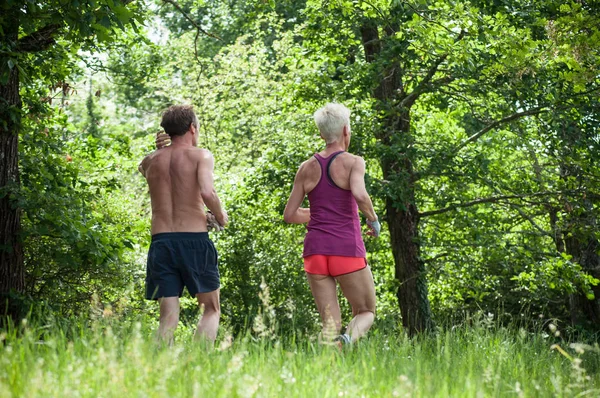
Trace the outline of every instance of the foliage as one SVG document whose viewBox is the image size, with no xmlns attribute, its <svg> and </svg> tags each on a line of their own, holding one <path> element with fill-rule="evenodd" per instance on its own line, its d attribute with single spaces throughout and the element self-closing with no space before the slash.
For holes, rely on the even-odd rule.
<svg viewBox="0 0 600 398">
<path fill-rule="evenodd" d="M 557 245 L 557 236 L 575 236 L 582 246 L 593 247 L 593 234 L 580 235 L 574 225 L 588 223 L 587 232 L 594 228 L 598 210 L 580 194 L 596 184 L 578 174 L 578 185 L 564 189 L 564 177 L 556 174 L 556 160 L 533 158 L 533 154 L 544 150 L 547 118 L 573 124 L 573 131 L 588 131 L 592 137 L 598 133 L 584 121 L 597 119 L 597 109 L 581 106 L 597 96 L 597 78 L 590 72 L 599 59 L 588 52 L 583 58 L 563 41 L 564 51 L 557 51 L 556 37 L 570 38 L 568 31 L 556 32 L 554 20 L 577 31 L 585 28 L 576 21 L 598 19 L 597 14 L 576 4 L 571 7 L 557 7 L 556 3 L 548 2 L 536 10 L 516 1 L 507 7 L 493 6 L 480 8 L 472 3 L 437 2 L 433 4 L 423 3 L 311 2 L 319 28 L 317 32 L 307 31 L 313 47 L 326 52 L 330 60 L 342 61 L 341 55 L 356 52 L 356 32 L 360 29 L 363 41 L 369 26 L 375 26 L 377 35 L 363 47 L 380 47 L 379 53 L 365 54 L 370 63 L 368 81 L 375 86 L 373 95 L 379 99 L 381 125 L 374 125 L 373 134 L 378 138 L 382 166 L 390 165 L 382 182 L 382 193 L 390 202 L 386 213 L 403 212 L 412 204 L 421 230 L 409 237 L 419 242 L 430 275 L 431 295 L 440 315 L 448 310 L 507 307 L 516 315 L 525 307 L 541 308 L 564 319 L 568 318 L 565 293 L 573 271 L 580 283 L 577 293 L 590 293 L 597 280 L 592 261 L 583 266 L 583 254 L 573 254 L 582 267 L 574 265 L 567 274 L 560 272 L 561 249 Z M 587 210 L 584 216 L 564 229 L 551 225 L 552 209 L 563 209 L 564 194 Z M 515 295 L 512 277 L 532 267 L 540 277 L 540 294 Z M 562 298 L 542 288 L 548 263 L 558 267 L 552 273 L 561 276 Z M 596 146 L 587 140 L 586 150 L 573 142 L 586 155 L 575 160 L 576 165 L 589 171 L 588 178 L 597 178 L 597 171 L 585 157 L 593 156 Z M 573 74 L 564 75 L 565 66 L 578 63 Z M 539 172 L 552 177 L 552 186 L 539 179 Z M 328 37 L 335 37 L 330 46 L 321 44 Z M 558 164 L 568 165 L 572 160 L 561 157 Z M 573 46 L 595 47 L 592 41 Z M 593 27 L 588 33 L 594 38 L 597 32 Z M 342 73 L 336 78 L 351 80 Z M 523 118 L 538 114 L 537 118 Z"/>
<path fill-rule="evenodd" d="M 104 43 L 112 42 L 118 29 L 125 29 L 125 25 L 136 27 L 136 22 L 143 22 L 142 14 L 138 5 L 128 5 L 119 1 L 98 1 L 90 2 L 84 1 L 65 4 L 59 1 L 48 1 L 41 3 L 18 0 L 4 1 L 1 7 L 2 13 L 0 19 L 2 43 L 0 47 L 0 84 L 4 85 L 8 84 L 11 70 L 18 68 L 24 88 L 44 82 L 52 86 L 61 84 L 72 71 L 78 50 L 93 51 Z M 16 106 L 11 112 L 20 111 Z M 8 106 L 18 104 L 2 104 Z"/>
<path fill-rule="evenodd" d="M 59 294 L 57 299 L 67 302 L 74 298 L 81 302 L 81 293 L 98 281 L 97 266 L 101 264 L 106 272 L 114 268 L 115 259 L 123 256 L 124 243 L 107 238 L 94 231 L 104 216 L 99 214 L 89 215 L 93 208 L 81 205 L 87 198 L 69 197 L 71 187 L 76 190 L 76 171 L 51 158 L 55 162 L 41 162 L 45 167 L 40 178 L 25 176 L 30 186 L 21 187 L 19 174 L 24 170 L 38 172 L 37 156 L 47 156 L 58 147 L 50 140 L 42 142 L 35 137 L 31 142 L 42 144 L 38 151 L 26 144 L 19 148 L 19 140 L 23 132 L 33 135 L 39 134 L 22 117 L 27 116 L 42 123 L 46 134 L 58 124 L 64 124 L 65 120 L 49 121 L 54 117 L 46 106 L 52 102 L 52 91 L 61 87 L 64 96 L 69 89 L 68 76 L 76 71 L 75 62 L 79 51 L 94 51 L 103 43 L 112 42 L 116 30 L 131 26 L 136 30 L 136 21 L 142 21 L 140 6 L 118 1 L 53 1 L 39 2 L 10 0 L 0 4 L 0 124 L 0 182 L 0 204 L 2 211 L 0 230 L 2 234 L 0 270 L 3 276 L 0 294 L 3 298 L 3 313 L 17 317 L 24 309 L 17 297 L 34 291 L 46 282 L 54 287 L 69 286 L 64 295 Z M 25 248 L 26 255 L 36 254 L 33 259 L 27 281 L 22 246 L 23 240 L 31 237 Z M 32 229 L 22 234 L 21 215 L 24 205 L 29 205 L 26 223 Z M 57 199 L 64 194 L 75 209 L 61 209 Z M 23 164 L 19 164 L 19 151 L 30 151 L 30 156 Z M 51 268 L 47 275 L 43 264 L 36 261 L 48 260 Z M 71 222 L 63 223 L 60 217 L 72 217 Z M 48 205 L 43 209 L 35 208 L 42 205 Z"/>
<path fill-rule="evenodd" d="M 93 292 L 113 301 L 132 281 L 132 256 L 129 250 L 139 241 L 145 226 L 143 220 L 130 218 L 131 198 L 120 191 L 123 179 L 130 171 L 121 169 L 128 163 L 122 160 L 131 156 L 130 149 L 131 139 L 115 132 L 92 136 L 88 131 L 78 132 L 60 107 L 45 116 L 33 114 L 25 119 L 26 132 L 21 139 L 21 163 L 22 187 L 19 192 L 17 202 L 24 211 L 23 230 L 28 287 L 26 292 L 36 298 L 46 300 L 65 314 L 87 309 Z M 96 132 L 106 131 L 94 124 Z"/>
<path fill-rule="evenodd" d="M 598 12 L 583 2 L 405 2 L 312 0 L 305 2 L 257 2 L 179 1 L 180 11 L 169 1 L 157 2 L 157 13 L 142 20 L 148 28 L 117 33 L 103 26 L 104 16 L 115 23 L 118 12 L 94 16 L 100 42 L 110 36 L 105 57 L 84 57 L 85 63 L 67 84 L 64 75 L 77 71 L 71 32 L 44 56 L 56 61 L 54 69 L 38 68 L 42 54 L 17 61 L 32 80 L 22 91 L 25 104 L 22 155 L 23 190 L 19 200 L 26 213 L 24 225 L 30 291 L 40 298 L 70 303 L 69 309 L 82 308 L 94 291 L 104 303 L 116 303 L 119 296 L 138 297 L 128 302 L 128 311 L 155 310 L 153 304 L 140 302 L 149 224 L 148 196 L 143 180 L 134 172 L 138 161 L 150 150 L 162 109 L 175 103 L 193 103 L 200 114 L 200 144 L 213 152 L 216 159 L 217 187 L 232 221 L 224 232 L 212 235 L 220 254 L 224 322 L 240 335 L 261 316 L 266 285 L 278 328 L 288 334 L 316 330 L 319 321 L 300 264 L 304 227 L 284 225 L 281 216 L 298 165 L 319 149 L 320 141 L 310 115 L 325 102 L 340 101 L 352 109 L 352 151 L 367 160 L 367 182 L 379 216 L 389 221 L 390 211 L 416 206 L 419 232 L 414 236 L 429 284 L 429 297 L 437 320 L 452 319 L 453 313 L 481 309 L 495 313 L 502 307 L 508 318 L 541 313 L 568 322 L 576 309 L 569 304 L 574 295 L 600 298 L 593 264 L 594 242 L 598 241 L 598 111 Z M 365 242 L 377 287 L 379 319 L 387 324 L 398 324 L 397 279 L 388 226 L 381 239 Z M 365 27 L 375 26 L 382 49 L 377 59 L 370 59 L 363 42 Z M 376 98 L 382 82 L 392 79 L 391 67 L 398 68 L 401 83 L 388 102 Z M 71 103 L 64 114 L 47 106 L 53 95 Z M 398 169 L 385 170 L 385 164 L 401 165 L 410 162 L 415 174 Z M 185 317 L 196 317 L 195 303 L 185 300 Z M 411 123 L 405 131 L 397 127 L 406 111 Z M 85 38 L 81 48 L 89 50 L 95 47 Z"/>
</svg>

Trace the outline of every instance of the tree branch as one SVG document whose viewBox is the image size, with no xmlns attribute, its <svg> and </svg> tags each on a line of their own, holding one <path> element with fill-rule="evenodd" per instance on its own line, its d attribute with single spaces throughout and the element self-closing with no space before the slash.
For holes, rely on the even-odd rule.
<svg viewBox="0 0 600 398">
<path fill-rule="evenodd" d="M 59 24 L 51 24 L 45 26 L 34 32 L 18 40 L 17 45 L 17 51 L 22 52 L 34 52 L 43 51 L 47 49 L 55 43 L 54 36 L 61 27 Z"/>
<path fill-rule="evenodd" d="M 403 99 L 400 103 L 400 108 L 410 108 L 418 98 L 430 85 L 432 79 L 435 74 L 438 70 L 440 65 L 447 59 L 449 53 L 445 53 L 436 59 L 433 63 L 429 68 L 425 76 L 414 90 Z M 455 38 L 455 43 L 463 39 L 466 33 L 464 30 L 461 30 L 460 34 Z M 438 79 L 437 82 L 443 82 L 447 79 Z"/>
<path fill-rule="evenodd" d="M 546 106 L 540 106 L 524 111 L 520 112 L 516 112 L 501 119 L 495 121 L 489 124 L 485 127 L 465 140 L 456 147 L 452 152 L 452 157 L 463 148 L 470 143 L 475 141 L 488 132 L 493 129 L 501 125 L 526 116 L 536 115 L 542 113 L 550 111 L 550 108 Z M 579 93 L 574 95 L 574 97 L 587 94 L 592 93 L 600 89 L 600 87 L 596 87 L 583 93 Z"/>
<path fill-rule="evenodd" d="M 584 193 L 586 196 L 592 199 L 600 200 L 600 193 L 590 192 L 592 191 L 588 191 Z"/>
<path fill-rule="evenodd" d="M 444 87 L 437 90 L 451 98 L 455 98 L 464 101 L 468 106 L 471 111 L 471 113 L 476 114 L 477 107 L 481 107 L 481 105 L 477 105 L 472 102 L 472 99 L 463 94 L 460 89 L 460 85 L 457 90 L 451 85 L 448 84 Z"/>
<path fill-rule="evenodd" d="M 394 33 L 395 33 L 395 31 L 391 23 L 389 23 L 390 19 L 385 16 L 385 15 L 381 10 L 381 9 L 372 3 L 366 0 L 364 0 L 364 2 L 376 11 L 379 15 L 382 20 L 386 22 L 386 24 L 390 30 Z"/>
<path fill-rule="evenodd" d="M 470 143 L 474 142 L 482 136 L 498 126 L 524 117 L 538 114 L 550 111 L 550 108 L 542 106 L 543 107 L 538 107 L 525 111 L 517 112 L 492 122 L 480 130 L 476 133 L 472 135 L 452 149 L 444 153 L 438 153 L 438 156 L 431 160 L 427 169 L 423 171 L 419 171 L 415 173 L 415 180 L 419 180 L 424 176 L 430 175 L 430 172 L 435 161 L 441 159 L 452 159 L 456 154 Z"/>
<path fill-rule="evenodd" d="M 516 209 L 523 218 L 529 221 L 532 226 L 540 232 L 543 236 L 547 236 L 551 238 L 552 239 L 554 239 L 553 235 L 549 232 L 540 227 L 535 221 L 535 220 L 524 212 L 521 207 L 515 204 L 511 203 L 510 206 Z"/>
<path fill-rule="evenodd" d="M 453 204 L 444 208 L 430 211 L 420 212 L 419 215 L 420 218 L 441 214 L 460 208 L 464 208 L 486 203 L 493 203 L 510 199 L 521 199 L 530 197 L 551 196 L 571 193 L 574 191 L 545 191 L 544 192 L 540 192 L 525 194 L 501 195 L 478 199 L 472 201 Z"/>
<path fill-rule="evenodd" d="M 437 255 L 433 257 L 424 259 L 423 262 L 427 264 L 427 263 L 432 262 L 440 258 L 448 257 L 451 253 L 449 252 L 444 252 L 442 253 Z"/>
<path fill-rule="evenodd" d="M 482 129 L 465 140 L 452 150 L 452 156 L 458 152 L 470 143 L 475 141 L 488 132 L 497 127 L 501 125 L 521 118 L 527 116 L 536 115 L 550 110 L 546 107 L 537 107 L 526 111 L 518 112 L 514 113 L 503 118 L 495 121 L 489 124 Z"/>
<path fill-rule="evenodd" d="M 216 35 L 206 31 L 193 19 L 187 14 L 175 0 L 163 0 L 163 2 L 171 4 L 196 28 L 198 32 L 210 37 L 220 40 L 222 40 L 223 39 Z M 197 39 L 198 35 L 198 33 L 196 37 Z M 196 50 L 196 54 L 197 56 L 197 52 Z"/>
<path fill-rule="evenodd" d="M 593 93 L 600 90 L 600 87 L 594 87 L 586 92 L 574 94 L 570 97 L 557 102 L 551 108 L 552 104 L 549 105 L 536 107 L 525 111 L 514 113 L 492 122 L 459 144 L 454 148 L 444 153 L 439 153 L 436 159 L 431 160 L 427 169 L 423 171 L 418 171 L 414 173 L 415 181 L 427 176 L 431 171 L 434 164 L 437 160 L 444 159 L 449 160 L 455 156 L 461 150 L 469 144 L 475 141 L 493 129 L 502 125 L 527 116 L 536 115 L 558 109 L 573 107 L 576 105 L 570 105 L 566 104 L 568 100 L 579 96 Z"/>
<path fill-rule="evenodd" d="M 408 6 L 409 7 L 418 15 L 423 19 L 429 22 L 430 23 L 435 24 L 441 27 L 450 33 L 454 33 L 453 31 L 442 24 L 423 14 L 414 6 L 407 1 L 406 0 L 403 4 Z"/>
</svg>

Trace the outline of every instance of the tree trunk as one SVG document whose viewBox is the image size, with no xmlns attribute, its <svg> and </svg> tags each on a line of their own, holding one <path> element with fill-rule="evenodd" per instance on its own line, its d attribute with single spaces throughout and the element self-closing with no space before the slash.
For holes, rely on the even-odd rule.
<svg viewBox="0 0 600 398">
<path fill-rule="evenodd" d="M 384 178 L 388 182 L 390 191 L 386 199 L 387 224 L 390 231 L 391 247 L 395 264 L 395 276 L 400 284 L 397 293 L 404 327 L 411 336 L 429 329 L 433 325 L 427 291 L 427 284 L 424 264 L 421 259 L 418 232 L 419 214 L 415 203 L 414 174 L 410 153 L 412 141 L 410 126 L 410 105 L 401 109 L 391 104 L 401 98 L 406 98 L 402 82 L 401 69 L 393 65 L 387 65 L 379 74 L 380 81 L 374 91 L 374 96 L 378 101 L 378 107 L 385 115 L 382 121 L 383 129 L 375 134 L 377 139 L 386 147 L 380 161 Z M 362 41 L 367 62 L 376 62 L 382 50 L 377 25 L 367 23 L 361 29 Z M 389 148 L 393 146 L 400 148 L 399 153 L 390 153 Z"/>
<path fill-rule="evenodd" d="M 600 258 L 599 254 L 600 248 L 600 244 L 593 234 L 589 236 L 581 236 L 576 230 L 569 233 L 565 232 L 565 244 L 567 253 L 572 256 L 572 261 L 578 263 L 586 273 L 595 278 L 600 279 Z M 591 287 L 595 297 L 591 300 L 583 293 L 574 294 L 570 297 L 571 311 L 571 320 L 573 325 L 581 324 L 583 323 L 596 329 L 600 328 L 600 285 Z"/>
<path fill-rule="evenodd" d="M 416 206 L 412 204 L 408 204 L 407 208 L 399 210 L 395 201 L 388 198 L 386 202 L 387 220 L 390 232 L 392 251 L 395 263 L 395 277 L 400 283 L 397 294 L 402 316 L 402 324 L 411 336 L 429 329 L 432 325 L 430 305 L 428 299 L 427 284 L 424 265 L 420 258 L 420 248 L 418 242 L 418 218 Z"/>
<path fill-rule="evenodd" d="M 19 312 L 18 301 L 12 300 L 15 294 L 23 293 L 25 285 L 23 254 L 19 235 L 20 231 L 20 210 L 9 192 L 14 188 L 18 188 L 20 183 L 18 164 L 18 132 L 20 125 L 21 100 L 19 92 L 19 74 L 18 69 L 15 65 L 9 73 L 9 78 L 6 85 L 0 84 L 0 124 L 0 243 L 0 314 L 11 315 L 14 319 Z M 16 32 L 8 32 L 4 37 L 12 37 L 16 43 Z"/>
<path fill-rule="evenodd" d="M 597 219 L 594 213 L 594 205 L 590 199 L 585 197 L 577 204 L 582 208 L 577 211 L 573 211 L 573 205 L 567 198 L 563 199 L 566 222 L 561 231 L 557 226 L 557 219 L 556 212 L 551 212 L 550 220 L 558 252 L 565 252 L 572 257 L 572 262 L 579 264 L 584 272 L 600 280 L 600 243 L 594 234 L 598 227 Z M 591 299 L 579 292 L 569 295 L 568 299 L 572 326 L 581 325 L 598 329 L 600 325 L 600 285 L 591 287 L 595 297 Z M 568 187 L 569 181 L 569 176 L 576 176 L 579 185 L 580 171 L 578 167 L 563 163 L 560 168 L 561 172 L 560 177 Z M 575 138 L 567 136 L 566 140 Z"/>
<path fill-rule="evenodd" d="M 394 197 L 387 196 L 386 203 L 387 221 L 390 232 L 391 246 L 395 264 L 395 275 L 400 284 L 397 293 L 402 316 L 403 326 L 411 336 L 427 330 L 433 326 L 430 306 L 428 298 L 426 274 L 424 264 L 421 260 L 419 238 L 419 214 L 415 203 L 414 174 L 412 162 L 406 152 L 382 156 L 381 163 L 385 180 L 391 182 Z M 389 130 L 401 136 L 399 140 L 404 143 L 403 147 L 407 150 L 410 144 L 410 117 L 409 110 L 405 110 L 395 117 L 392 112 L 385 121 Z"/>
</svg>

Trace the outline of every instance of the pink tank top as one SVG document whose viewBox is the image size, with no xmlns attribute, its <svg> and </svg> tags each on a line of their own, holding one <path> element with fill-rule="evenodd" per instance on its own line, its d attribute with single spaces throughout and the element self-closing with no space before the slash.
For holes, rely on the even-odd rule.
<svg viewBox="0 0 600 398">
<path fill-rule="evenodd" d="M 308 195 L 310 206 L 310 220 L 307 226 L 307 232 L 304 242 L 304 257 L 316 254 L 366 258 L 366 252 L 361 233 L 360 221 L 358 213 L 358 206 L 350 190 L 342 189 L 335 185 L 329 174 L 329 165 L 343 150 L 324 158 L 318 154 L 314 155 L 321 167 L 321 177 L 317 185 Z"/>
</svg>

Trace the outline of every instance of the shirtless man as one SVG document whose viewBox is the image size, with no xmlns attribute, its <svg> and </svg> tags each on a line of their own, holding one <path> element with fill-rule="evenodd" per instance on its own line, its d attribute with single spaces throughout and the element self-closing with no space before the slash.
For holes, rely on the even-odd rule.
<svg viewBox="0 0 600 398">
<path fill-rule="evenodd" d="M 165 111 L 160 124 L 171 139 L 171 145 L 155 151 L 144 158 L 139 166 L 139 170 L 146 179 L 149 187 L 152 210 L 152 242 L 148 254 L 146 284 L 146 298 L 158 300 L 160 304 L 159 338 L 170 345 L 179 320 L 179 301 L 185 285 L 192 296 L 196 297 L 199 305 L 204 311 L 198 322 L 195 338 L 205 340 L 211 343 L 215 340 L 219 324 L 220 312 L 219 290 L 220 284 L 216 250 L 208 236 L 207 216 L 204 210 L 205 204 L 212 212 L 217 222 L 224 227 L 228 222 L 228 217 L 221 204 L 213 184 L 214 158 L 208 150 L 197 148 L 198 136 L 198 120 L 191 106 L 172 106 Z"/>
</svg>

